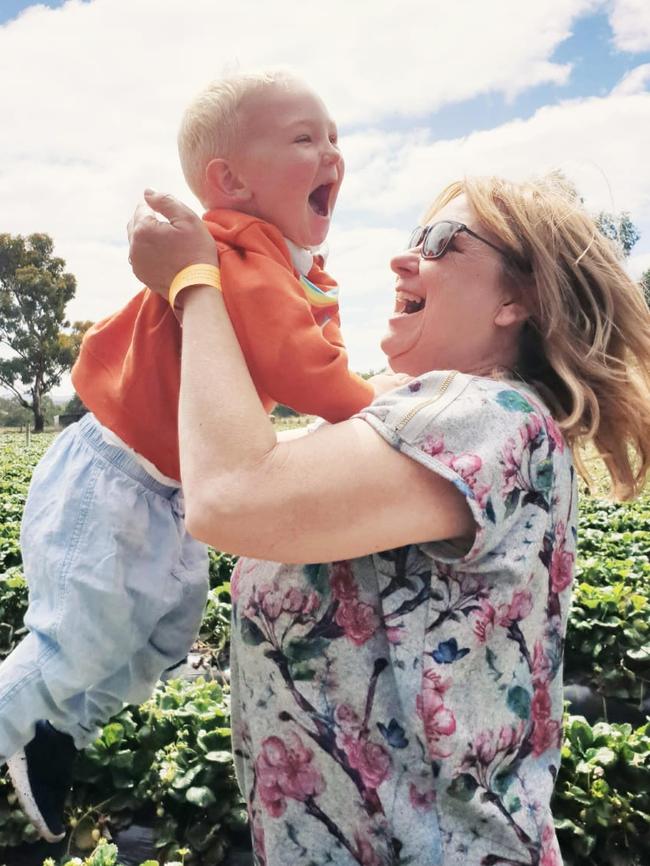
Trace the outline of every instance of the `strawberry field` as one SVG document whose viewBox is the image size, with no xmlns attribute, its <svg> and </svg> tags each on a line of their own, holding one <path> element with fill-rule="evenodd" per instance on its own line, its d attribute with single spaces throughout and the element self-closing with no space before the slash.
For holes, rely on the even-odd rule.
<svg viewBox="0 0 650 866">
<path fill-rule="evenodd" d="M 585 496 L 581 505 L 578 570 L 565 654 L 567 712 L 562 764 L 556 784 L 554 812 L 565 866 L 649 866 L 650 850 L 650 495 L 632 504 L 620 505 Z M 227 682 L 217 671 L 227 668 L 230 557 L 211 552 L 211 590 L 198 648 L 211 678 L 168 680 L 143 706 L 126 708 L 104 728 L 102 735 L 76 762 L 74 789 L 68 807 L 69 836 L 63 846 L 51 853 L 51 863 L 97 866 L 168 863 L 198 866 L 246 862 L 247 816 L 236 787 L 230 753 L 230 723 Z M 4 434 L 0 440 L 0 659 L 4 658 L 24 635 L 23 620 L 28 594 L 21 567 L 18 530 L 32 468 L 51 440 L 49 436 L 34 437 L 28 447 L 21 436 Z M 0 866 L 41 863 L 48 852 L 33 844 L 37 836 L 21 812 L 3 768 L 0 772 Z M 137 861 L 129 860 L 121 842 L 135 825 L 147 828 L 151 852 Z"/>
</svg>

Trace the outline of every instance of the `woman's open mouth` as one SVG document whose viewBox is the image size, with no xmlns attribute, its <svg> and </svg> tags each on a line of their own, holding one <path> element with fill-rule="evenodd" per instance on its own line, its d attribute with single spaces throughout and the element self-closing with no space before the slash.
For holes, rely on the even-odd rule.
<svg viewBox="0 0 650 866">
<path fill-rule="evenodd" d="M 407 291 L 400 290 L 396 293 L 395 312 L 399 315 L 410 315 L 421 311 L 425 305 L 425 299 Z"/>
<path fill-rule="evenodd" d="M 329 202 L 333 184 L 323 184 L 314 189 L 309 196 L 308 200 L 310 206 L 315 213 L 322 217 L 329 217 Z"/>
</svg>

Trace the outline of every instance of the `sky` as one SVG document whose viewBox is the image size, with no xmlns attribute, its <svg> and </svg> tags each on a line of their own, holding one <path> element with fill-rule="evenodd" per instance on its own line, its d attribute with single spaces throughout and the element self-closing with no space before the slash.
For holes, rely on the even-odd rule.
<svg viewBox="0 0 650 866">
<path fill-rule="evenodd" d="M 393 303 L 390 257 L 400 251 L 429 203 L 445 184 L 466 174 L 495 173 L 518 179 L 560 168 L 575 182 L 590 211 L 629 212 L 641 235 L 628 264 L 634 277 L 650 266 L 650 4 L 647 0 L 490 0 L 327 0 L 273 0 L 70 0 L 37 4 L 0 0 L 0 233 L 48 232 L 78 283 L 68 318 L 97 320 L 123 305 L 139 288 L 127 262 L 126 224 L 146 185 L 173 193 L 200 210 L 185 184 L 176 155 L 176 131 L 184 106 L 208 81 L 230 70 L 281 64 L 291 66 L 320 93 L 338 124 L 347 170 L 330 233 L 328 269 L 341 285 L 341 315 L 352 368 L 361 371 L 384 366 L 379 344 Z M 57 392 L 71 391 L 67 378 Z"/>
</svg>

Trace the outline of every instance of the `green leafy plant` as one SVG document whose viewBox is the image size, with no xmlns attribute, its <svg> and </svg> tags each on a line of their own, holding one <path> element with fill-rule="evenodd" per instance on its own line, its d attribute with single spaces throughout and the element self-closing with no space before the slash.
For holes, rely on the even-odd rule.
<svg viewBox="0 0 650 866">
<path fill-rule="evenodd" d="M 650 848 L 650 724 L 635 730 L 629 725 L 609 725 L 603 722 L 592 727 L 581 717 L 570 717 L 565 720 L 565 739 L 562 750 L 562 762 L 556 784 L 553 805 L 556 826 L 565 866 L 645 866 Z"/>
<path fill-rule="evenodd" d="M 74 792 L 71 807 L 71 823 L 75 826 L 70 843 L 83 849 L 94 843 L 93 831 L 127 826 L 137 814 L 153 824 L 157 848 L 166 856 L 176 855 L 179 845 L 192 850 L 188 863 L 210 866 L 221 862 L 229 846 L 230 835 L 239 833 L 246 824 L 246 814 L 235 782 L 230 744 L 230 722 L 228 696 L 220 684 L 199 679 L 194 682 L 171 681 L 159 687 L 153 697 L 139 708 L 127 708 L 105 727 L 100 738 L 81 754 L 76 767 Z"/>
<path fill-rule="evenodd" d="M 108 843 L 106 839 L 101 839 L 95 849 L 86 857 L 82 859 L 78 857 L 74 857 L 70 859 L 66 858 L 61 864 L 61 866 L 123 866 L 119 859 L 118 851 L 116 846 Z M 185 862 L 185 856 L 188 852 L 187 849 L 179 849 L 178 856 L 182 859 L 175 861 L 168 861 L 162 866 L 184 866 Z M 159 861 L 155 860 L 147 860 L 140 864 L 140 866 L 159 866 Z M 44 861 L 43 866 L 56 866 L 55 862 L 51 857 Z"/>
<path fill-rule="evenodd" d="M 592 685 L 602 696 L 627 699 L 643 707 L 650 681 L 650 508 L 648 496 L 624 505 L 586 497 L 581 502 L 576 584 L 567 634 L 565 658 L 565 680 Z"/>
</svg>

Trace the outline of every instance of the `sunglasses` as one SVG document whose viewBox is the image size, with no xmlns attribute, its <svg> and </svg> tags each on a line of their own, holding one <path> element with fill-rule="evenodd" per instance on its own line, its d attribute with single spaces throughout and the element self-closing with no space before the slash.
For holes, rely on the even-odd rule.
<svg viewBox="0 0 650 866">
<path fill-rule="evenodd" d="M 424 227 L 418 226 L 411 234 L 408 244 L 408 249 L 420 248 L 420 255 L 425 259 L 437 259 L 442 257 L 448 250 L 453 239 L 460 233 L 464 232 L 493 248 L 508 259 L 513 258 L 510 253 L 477 234 L 464 224 L 453 220 L 443 220 Z"/>
</svg>

